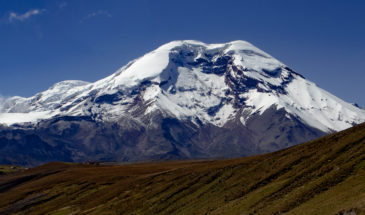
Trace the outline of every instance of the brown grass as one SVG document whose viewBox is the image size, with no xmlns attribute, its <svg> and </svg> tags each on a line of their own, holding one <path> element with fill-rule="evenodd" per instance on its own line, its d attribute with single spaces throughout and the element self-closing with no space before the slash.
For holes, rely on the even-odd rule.
<svg viewBox="0 0 365 215">
<path fill-rule="evenodd" d="M 365 214 L 365 123 L 348 130 L 270 154 L 237 159 L 210 161 L 188 161 L 116 165 L 95 165 L 60 163 L 51 163 L 21 172 L 0 176 L 0 214 L 190 214 L 329 214 L 345 214 L 351 212 L 358 214 Z"/>
</svg>

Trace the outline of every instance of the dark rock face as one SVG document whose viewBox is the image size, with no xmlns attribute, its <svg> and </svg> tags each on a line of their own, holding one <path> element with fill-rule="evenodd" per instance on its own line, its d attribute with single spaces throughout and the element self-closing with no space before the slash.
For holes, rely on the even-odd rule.
<svg viewBox="0 0 365 215">
<path fill-rule="evenodd" d="M 261 114 L 250 118 L 244 127 L 238 120 L 232 120 L 222 127 L 218 127 L 211 124 L 198 124 L 191 121 L 182 121 L 172 118 L 165 118 L 158 114 L 147 120 L 153 121 L 152 125 L 142 124 L 132 118 L 123 118 L 114 123 L 98 122 L 86 117 L 62 117 L 40 122 L 35 128 L 7 127 L 0 127 L 0 163 L 7 163 L 32 166 L 52 161 L 72 161 L 76 162 L 91 161 L 109 161 L 132 162 L 137 161 L 206 158 L 228 158 L 245 156 L 273 151 L 304 142 L 325 134 L 317 129 L 309 127 L 293 117 L 289 119 L 285 117 L 287 113 L 283 110 L 278 110 L 274 107 Z"/>
<path fill-rule="evenodd" d="M 255 141 L 260 146 L 260 151 L 265 152 L 269 152 L 284 148 L 289 147 L 296 144 L 305 142 L 324 135 L 327 134 L 317 129 L 308 126 L 300 121 L 296 118 L 289 115 L 290 119 L 285 115 L 288 115 L 284 109 L 275 110 L 277 109 L 273 107 L 267 110 L 260 116 L 254 116 L 248 121 L 247 126 L 249 129 L 255 133 Z"/>
<path fill-rule="evenodd" d="M 60 143 L 56 140 L 51 144 L 42 139 L 39 135 L 30 130 L 13 129 L 15 130 L 2 130 L 0 133 L 0 163 L 11 164 L 16 164 L 20 165 L 31 166 L 36 165 L 54 160 L 72 161 L 71 156 L 71 152 L 64 144 Z"/>
</svg>

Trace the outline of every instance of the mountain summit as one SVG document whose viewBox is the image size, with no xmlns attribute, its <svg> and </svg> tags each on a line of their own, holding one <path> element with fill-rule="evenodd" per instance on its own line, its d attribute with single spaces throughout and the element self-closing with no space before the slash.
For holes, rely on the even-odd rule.
<svg viewBox="0 0 365 215">
<path fill-rule="evenodd" d="M 13 97 L 0 104 L 0 123 L 3 123 L 0 133 L 0 155 L 6 155 L 2 162 L 13 162 L 9 157 L 9 152 L 15 154 L 22 153 L 21 145 L 26 145 L 29 150 L 23 155 L 28 158 L 27 165 L 54 160 L 82 161 L 87 160 L 109 160 L 126 161 L 164 159 L 225 157 L 243 156 L 276 150 L 315 138 L 334 131 L 342 130 L 365 121 L 365 111 L 342 100 L 322 89 L 268 54 L 245 41 L 237 41 L 221 44 L 207 44 L 197 41 L 185 40 L 170 42 L 143 56 L 130 62 L 113 74 L 101 80 L 91 83 L 80 81 L 64 81 L 56 84 L 47 90 L 29 98 Z"/>
</svg>

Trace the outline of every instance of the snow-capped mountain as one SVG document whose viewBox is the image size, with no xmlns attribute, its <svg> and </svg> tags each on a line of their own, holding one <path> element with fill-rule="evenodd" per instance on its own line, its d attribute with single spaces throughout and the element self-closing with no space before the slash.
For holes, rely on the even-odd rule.
<svg viewBox="0 0 365 215">
<path fill-rule="evenodd" d="M 59 140 L 66 130 L 76 137 L 68 139 L 90 147 L 92 137 L 84 134 L 87 140 L 80 140 L 79 133 L 85 126 L 98 131 L 99 136 L 106 136 L 98 140 L 104 144 L 118 148 L 129 147 L 120 150 L 119 154 L 108 151 L 106 159 L 129 160 L 154 159 L 171 153 L 178 158 L 201 157 L 223 157 L 245 155 L 274 150 L 314 138 L 333 131 L 339 131 L 365 121 L 365 110 L 359 108 L 342 100 L 322 89 L 268 54 L 245 41 L 235 41 L 223 44 L 207 44 L 196 41 L 173 41 L 129 63 L 113 74 L 101 80 L 91 83 L 80 81 L 64 81 L 56 84 L 47 90 L 29 98 L 13 97 L 0 104 L 0 121 L 7 132 L 14 127 L 31 130 L 47 145 L 55 146 L 55 132 Z M 94 149 L 99 147 L 94 143 L 93 153 L 76 153 L 70 149 L 70 160 L 85 159 L 100 159 Z M 92 128 L 96 125 L 106 126 L 101 130 L 98 126 Z M 48 129 L 47 135 L 43 134 L 43 129 Z M 105 157 L 105 150 L 98 152 Z M 93 124 L 86 126 L 84 121 Z M 236 147 L 229 148 L 233 142 Z M 53 132 L 49 130 L 57 125 Z M 75 124 L 77 128 L 69 130 Z M 127 139 L 135 135 L 134 140 Z M 115 125 L 112 129 L 108 125 Z"/>
</svg>

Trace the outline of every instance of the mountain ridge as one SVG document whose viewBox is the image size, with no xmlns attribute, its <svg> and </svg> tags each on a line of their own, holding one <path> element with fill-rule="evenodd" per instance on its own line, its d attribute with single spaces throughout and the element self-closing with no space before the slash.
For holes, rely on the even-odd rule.
<svg viewBox="0 0 365 215">
<path fill-rule="evenodd" d="M 96 93 L 102 96 L 99 100 L 112 95 L 116 92 L 124 93 L 130 88 L 134 88 L 140 85 L 154 83 L 161 85 L 167 85 L 171 78 L 176 79 L 173 75 L 181 76 L 186 75 L 185 79 L 189 80 L 189 74 L 201 76 L 205 74 L 191 71 L 178 71 L 178 74 L 172 74 L 176 71 L 170 72 L 165 72 L 168 68 L 168 64 L 175 59 L 168 59 L 173 52 L 177 52 L 177 48 L 184 53 L 184 49 L 196 49 L 200 50 L 205 49 L 205 52 L 197 52 L 194 61 L 184 64 L 185 67 L 190 64 L 199 64 L 200 61 L 205 61 L 207 57 L 201 57 L 208 54 L 206 53 L 225 52 L 213 57 L 221 61 L 227 61 L 227 53 L 231 53 L 233 64 L 231 70 L 244 74 L 246 83 L 243 83 L 244 90 L 249 90 L 250 85 L 254 85 L 254 90 L 248 97 L 246 106 L 255 106 L 258 100 L 262 100 L 266 101 L 271 100 L 265 95 L 274 96 L 276 95 L 259 93 L 269 91 L 274 88 L 287 94 L 284 89 L 294 76 L 299 76 L 297 85 L 291 87 L 306 88 L 306 85 L 314 85 L 314 88 L 318 88 L 313 83 L 308 81 L 288 67 L 246 41 L 235 41 L 223 44 L 205 44 L 197 41 L 187 40 L 185 41 L 173 41 L 161 46 L 155 50 L 137 59 L 130 62 L 112 75 L 93 83 L 73 80 L 63 81 L 55 84 L 47 90 L 28 99 L 19 97 L 11 98 L 5 101 L 2 107 L 2 117 L 7 113 L 50 112 L 50 117 L 60 114 L 79 115 L 87 115 L 86 110 L 78 110 L 78 112 L 69 112 L 63 113 L 65 108 L 60 110 L 57 106 L 62 104 L 57 103 L 60 99 L 67 103 L 78 94 L 88 94 L 86 96 L 91 96 Z M 321 118 L 328 122 L 324 125 L 318 125 L 318 123 L 305 122 L 327 132 L 333 130 L 341 130 L 361 121 L 353 117 L 350 121 L 335 126 L 330 124 L 327 116 Z M 282 107 L 295 114 L 299 114 L 288 106 L 297 104 L 300 101 L 296 101 L 291 97 L 287 102 L 292 104 L 282 104 L 278 101 L 270 102 L 267 104 L 258 104 L 258 108 L 253 108 L 252 113 L 266 109 L 273 104 Z M 215 83 L 217 88 L 231 90 L 231 91 L 240 89 L 230 89 L 225 85 L 234 84 L 229 82 L 239 81 L 239 74 L 232 73 L 222 84 Z M 145 102 L 156 97 L 161 92 L 157 92 L 161 86 L 147 88 L 143 96 Z M 159 103 L 160 109 L 167 110 L 171 113 L 175 111 L 179 113 L 173 113 L 176 118 L 188 110 L 181 108 L 183 105 L 175 105 L 177 110 L 170 109 Z M 320 108 L 318 104 L 299 104 L 297 108 Z M 179 90 L 184 91 L 194 90 L 194 86 L 191 86 L 182 84 Z M 219 65 L 214 65 L 207 73 L 219 73 Z M 161 99 L 165 103 L 171 102 L 176 104 L 176 101 L 172 101 L 170 97 Z M 214 109 L 214 107 L 225 106 L 215 101 L 209 101 L 215 103 L 210 110 Z M 202 78 L 219 78 L 219 75 L 215 77 L 210 75 Z M 176 91 L 176 89 L 162 89 L 164 93 L 169 90 Z M 195 113 L 189 113 L 190 117 L 200 110 L 194 109 Z M 336 97 L 330 99 L 340 102 L 341 100 Z M 351 106 L 347 106 L 344 110 L 345 112 L 349 110 Z M 318 95 L 324 97 L 318 99 L 327 99 L 326 95 Z M 341 112 L 337 111 L 336 114 L 340 118 Z M 223 122 L 217 124 L 223 125 L 227 120 L 226 118 Z M 147 112 L 156 107 L 152 105 Z M 189 57 L 184 56 L 178 60 L 185 59 Z M 223 67 L 221 72 L 225 72 L 226 68 Z M 232 86 L 237 88 L 242 87 L 242 82 L 240 86 Z M 209 120 L 209 123 L 215 123 L 214 120 Z M 318 92 L 314 92 L 311 96 L 313 97 Z M 282 80 L 276 78 L 281 75 Z M 354 109 L 352 109 L 350 115 L 354 113 Z M 202 116 L 203 120 L 209 116 Z M 238 96 L 245 97 L 242 93 Z M 307 95 L 294 95 L 297 96 L 309 96 Z M 189 101 L 184 101 L 185 106 Z M 213 112 L 208 110 L 208 115 Z M 277 100 L 283 100 L 286 98 L 280 98 Z M 238 55 L 243 52 L 245 55 Z M 174 70 L 177 70 L 182 67 L 178 67 Z M 325 91 L 320 94 L 327 94 Z M 204 107 L 210 104 L 203 104 Z M 187 52 L 191 55 L 195 53 Z M 264 97 L 259 99 L 254 97 Z M 37 103 L 32 103 L 33 99 Z M 239 70 L 238 66 L 243 67 Z M 237 59 L 240 56 L 242 60 Z M 229 100 L 233 98 L 228 96 Z M 26 100 L 24 103 L 20 100 Z M 341 103 L 342 106 L 347 103 Z M 306 105 L 311 107 L 302 107 Z M 94 102 L 98 103 L 98 99 Z M 0 121 L 4 118 L 0 117 Z"/>
<path fill-rule="evenodd" d="M 55 84 L 47 90 L 29 98 L 16 97 L 8 99 L 1 105 L 0 122 L 4 123 L 2 131 L 4 150 L 19 150 L 11 146 L 12 142 L 19 142 L 17 135 L 21 136 L 21 141 L 27 142 L 25 136 L 33 134 L 47 146 L 62 148 L 67 151 L 69 160 L 88 159 L 101 159 L 98 155 L 103 154 L 103 159 L 134 160 L 137 155 L 146 160 L 165 157 L 182 158 L 231 157 L 248 155 L 271 151 L 310 140 L 328 133 L 341 130 L 365 121 L 365 111 L 345 102 L 322 89 L 268 54 L 245 41 L 236 41 L 220 44 L 207 44 L 196 41 L 174 41 L 164 45 L 129 63 L 110 76 L 93 83 L 78 81 L 66 81 Z M 91 140 L 98 140 L 100 145 L 96 146 Z M 86 129 L 92 129 L 88 135 Z M 119 152 L 113 155 L 112 150 Z"/>
</svg>

